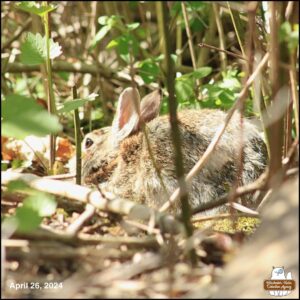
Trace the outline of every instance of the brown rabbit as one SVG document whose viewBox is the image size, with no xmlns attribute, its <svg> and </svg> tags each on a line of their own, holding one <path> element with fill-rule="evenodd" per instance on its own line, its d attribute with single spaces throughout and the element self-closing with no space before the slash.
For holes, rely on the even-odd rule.
<svg viewBox="0 0 300 300">
<path fill-rule="evenodd" d="M 127 88 L 120 95 L 116 114 L 112 126 L 96 130 L 86 135 L 83 142 L 83 181 L 87 184 L 99 184 L 100 189 L 105 189 L 120 197 L 149 205 L 154 208 L 158 208 L 165 202 L 178 186 L 175 173 L 173 145 L 170 134 L 170 125 L 168 115 L 157 117 L 161 100 L 160 93 L 156 91 L 144 97 L 140 104 L 140 97 L 137 89 Z M 198 175 L 194 178 L 189 191 L 189 200 L 192 208 L 196 207 L 201 203 L 214 201 L 228 192 L 236 176 L 235 162 L 237 158 L 239 147 L 239 116 L 234 115 L 217 146 L 212 157 Z M 178 112 L 179 125 L 182 141 L 183 163 L 187 174 L 203 154 L 226 115 L 223 111 L 204 109 L 202 110 L 186 110 Z M 258 178 L 266 166 L 266 147 L 256 128 L 249 121 L 245 120 L 244 125 L 244 167 L 242 175 L 242 183 L 246 184 Z M 141 129 L 142 122 L 146 122 L 146 130 L 157 167 L 155 168 L 149 152 L 144 133 Z M 180 206 L 177 202 L 173 210 L 177 211 Z M 163 185 L 156 171 L 159 170 Z"/>
</svg>

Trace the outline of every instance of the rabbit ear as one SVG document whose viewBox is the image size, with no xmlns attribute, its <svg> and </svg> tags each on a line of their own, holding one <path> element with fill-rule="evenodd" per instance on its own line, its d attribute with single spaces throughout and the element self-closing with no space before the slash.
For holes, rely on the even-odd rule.
<svg viewBox="0 0 300 300">
<path fill-rule="evenodd" d="M 158 116 L 160 110 L 161 98 L 160 92 L 159 90 L 155 90 L 155 91 L 147 95 L 142 99 L 141 103 L 140 122 L 141 123 L 142 122 L 146 123 Z"/>
<path fill-rule="evenodd" d="M 114 143 L 117 144 L 129 135 L 137 125 L 139 121 L 140 97 L 138 90 L 130 87 L 125 89 L 121 94 L 118 101 L 117 111 L 112 125 L 112 131 L 113 135 Z"/>
</svg>

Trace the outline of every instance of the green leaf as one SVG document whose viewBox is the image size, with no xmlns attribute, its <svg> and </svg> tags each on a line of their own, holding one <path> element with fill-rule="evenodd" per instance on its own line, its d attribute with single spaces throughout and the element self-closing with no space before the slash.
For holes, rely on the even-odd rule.
<svg viewBox="0 0 300 300">
<path fill-rule="evenodd" d="M 88 101 L 94 101 L 98 94 L 93 93 L 83 99 L 77 99 L 66 101 L 63 105 L 63 107 L 58 110 L 58 113 L 64 113 L 72 111 L 82 106 Z"/>
<path fill-rule="evenodd" d="M 26 37 L 25 41 L 21 46 L 21 52 L 20 59 L 22 63 L 29 65 L 36 65 L 41 64 L 45 62 L 45 41 L 39 33 L 35 35 L 29 32 Z"/>
<path fill-rule="evenodd" d="M 114 39 L 110 41 L 106 47 L 106 49 L 110 49 L 115 47 L 118 46 L 119 43 L 117 39 Z"/>
<path fill-rule="evenodd" d="M 120 56 L 126 63 L 130 63 L 130 55 L 133 55 L 135 58 L 138 54 L 139 50 L 139 43 L 135 37 L 131 34 L 130 33 L 126 33 L 122 35 L 111 41 L 110 42 L 105 48 L 110 49 L 116 47 L 117 51 Z"/>
<path fill-rule="evenodd" d="M 12 94 L 7 96 L 5 100 L 1 101 L 2 115 L 2 136 L 13 137 L 18 139 L 22 139 L 29 135 L 44 136 L 48 134 L 58 132 L 62 130 L 62 126 L 61 126 L 57 117 L 50 114 L 34 100 L 32 98 L 28 98 L 21 95 Z"/>
<path fill-rule="evenodd" d="M 65 81 L 68 81 L 70 76 L 70 73 L 69 72 L 61 71 L 60 72 L 56 72 L 57 75 Z"/>
<path fill-rule="evenodd" d="M 107 25 L 107 22 L 109 18 L 108 16 L 100 16 L 98 19 L 98 23 L 101 25 Z"/>
<path fill-rule="evenodd" d="M 101 41 L 110 30 L 111 28 L 110 26 L 106 25 L 107 26 L 103 26 L 96 34 L 91 43 L 91 44 L 90 48 L 94 48 L 97 44 L 100 40 Z"/>
<path fill-rule="evenodd" d="M 160 71 L 160 70 L 156 62 L 150 59 L 148 59 L 139 63 L 139 73 L 143 80 L 146 84 L 149 84 L 155 81 L 156 81 L 158 75 Z"/>
<path fill-rule="evenodd" d="M 35 229 L 39 226 L 41 222 L 43 217 L 51 216 L 55 211 L 57 205 L 55 199 L 52 195 L 43 192 L 37 191 L 32 189 L 33 194 L 24 199 L 22 207 L 17 208 L 15 216 L 9 217 L 6 221 L 11 224 L 16 223 L 18 231 L 25 232 L 29 232 Z M 17 188 L 21 188 L 21 187 L 18 182 L 19 187 Z"/>
<path fill-rule="evenodd" d="M 38 15 L 42 17 L 44 15 L 56 9 L 57 6 L 51 5 L 46 5 L 39 3 L 36 1 L 23 1 L 16 4 L 16 7 L 24 11 Z"/>
<path fill-rule="evenodd" d="M 44 217 L 51 216 L 55 211 L 57 204 L 54 197 L 52 195 L 37 191 L 36 193 L 26 198 L 23 203 L 23 207 L 31 208 L 31 209 L 36 211 L 40 217 Z"/>
<path fill-rule="evenodd" d="M 204 67 L 197 69 L 193 72 L 192 73 L 193 78 L 196 79 L 200 79 L 205 77 L 211 74 L 212 70 L 212 68 L 210 67 Z"/>
<path fill-rule="evenodd" d="M 28 232 L 32 231 L 37 228 L 40 224 L 42 220 L 42 218 L 36 210 L 29 207 L 22 206 L 17 209 L 16 212 L 15 218 L 17 222 L 18 226 L 18 231 L 23 232 Z"/>
<path fill-rule="evenodd" d="M 27 191 L 31 191 L 32 190 L 27 183 L 26 183 L 22 180 L 15 180 L 10 182 L 9 182 L 7 186 L 7 192 L 11 193 L 14 192 L 18 192 L 23 191 L 23 192 Z"/>
<path fill-rule="evenodd" d="M 136 22 L 137 23 L 127 24 L 126 26 L 130 32 L 131 31 L 134 30 L 140 26 L 140 23 Z"/>
<path fill-rule="evenodd" d="M 73 99 L 75 100 L 71 100 L 64 102 L 63 107 L 58 110 L 57 112 L 60 113 L 64 113 L 72 111 L 84 105 L 87 101 L 88 100 L 80 99 Z"/>
<path fill-rule="evenodd" d="M 46 42 L 46 38 L 41 36 L 39 33 L 35 34 L 35 35 L 29 32 L 26 37 L 24 42 L 21 46 L 21 52 L 20 59 L 22 63 L 29 65 L 36 65 L 44 63 L 47 57 Z M 55 43 L 51 38 L 50 40 L 50 59 L 54 59 L 62 53 L 61 48 L 58 43 Z"/>
<path fill-rule="evenodd" d="M 179 78 L 176 78 L 175 83 L 175 88 L 176 96 L 180 102 L 188 100 L 194 97 L 194 80 L 191 79 L 179 80 Z"/>
<path fill-rule="evenodd" d="M 117 51 L 122 59 L 126 62 L 129 63 L 130 61 L 130 56 L 131 54 L 134 58 L 135 57 L 138 55 L 139 48 L 139 44 L 135 37 L 131 34 L 127 34 L 122 36 L 116 39 L 118 40 Z"/>
<path fill-rule="evenodd" d="M 189 78 L 198 79 L 199 79 L 203 78 L 207 76 L 212 72 L 212 68 L 210 67 L 202 67 L 192 72 L 185 74 L 180 77 L 177 78 L 177 80 L 185 80 Z"/>
<path fill-rule="evenodd" d="M 289 50 L 292 51 L 296 49 L 298 45 L 299 41 L 299 32 L 297 26 L 294 27 L 295 30 L 292 30 L 292 28 L 291 24 L 287 21 L 280 26 L 279 33 L 279 38 L 280 42 L 286 42 L 288 45 Z"/>
</svg>

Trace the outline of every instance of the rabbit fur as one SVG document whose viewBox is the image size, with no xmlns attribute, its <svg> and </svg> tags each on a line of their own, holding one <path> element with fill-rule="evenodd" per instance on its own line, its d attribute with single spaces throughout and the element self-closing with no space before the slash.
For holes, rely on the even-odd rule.
<svg viewBox="0 0 300 300">
<path fill-rule="evenodd" d="M 145 204 L 154 208 L 160 208 L 178 186 L 175 170 L 174 155 L 174 150 L 170 132 L 170 124 L 168 115 L 158 117 L 161 96 L 157 90 L 142 99 L 141 104 L 138 90 L 131 88 L 126 88 L 122 93 L 119 98 L 116 114 L 112 126 L 99 129 L 87 134 L 83 141 L 83 169 L 82 173 L 84 184 L 98 184 L 100 188 L 110 192 L 119 197 Z M 235 113 L 220 140 L 212 156 L 201 171 L 193 180 L 189 189 L 189 201 L 192 208 L 196 208 L 199 204 L 214 201 L 229 191 L 236 177 L 237 170 L 235 165 L 240 145 L 240 117 Z M 181 135 L 183 160 L 186 175 L 203 154 L 226 115 L 223 111 L 210 109 L 194 110 L 178 111 L 178 123 Z M 244 146 L 244 158 L 241 184 L 246 184 L 255 180 L 265 169 L 267 160 L 266 147 L 257 129 L 248 120 L 244 120 L 243 138 Z M 157 167 L 153 164 L 142 128 L 142 124 L 146 124 L 146 130 L 150 145 Z M 177 201 L 172 208 L 172 212 L 179 212 L 181 204 Z M 213 212 L 226 210 L 224 206 L 204 213 L 209 215 Z M 161 172 L 162 184 L 157 173 L 157 169 Z M 248 199 L 247 205 L 253 207 L 253 203 Z"/>
</svg>

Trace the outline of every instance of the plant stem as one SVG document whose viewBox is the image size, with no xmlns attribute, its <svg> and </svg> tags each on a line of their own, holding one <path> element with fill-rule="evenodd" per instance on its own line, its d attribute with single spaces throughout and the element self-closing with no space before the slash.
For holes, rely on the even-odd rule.
<svg viewBox="0 0 300 300">
<path fill-rule="evenodd" d="M 182 220 L 188 237 L 192 236 L 193 232 L 193 228 L 191 222 L 191 211 L 188 199 L 188 195 L 187 186 L 184 180 L 184 174 L 183 159 L 181 149 L 181 138 L 178 125 L 177 112 L 177 105 L 175 95 L 175 70 L 174 63 L 171 57 L 171 49 L 170 36 L 168 28 L 169 20 L 168 8 L 166 2 L 156 2 L 158 15 L 158 21 L 161 25 L 162 32 L 164 56 L 164 71 L 166 75 L 166 84 L 169 95 L 168 102 L 170 115 L 171 135 L 175 153 L 175 167 L 176 175 L 181 192 L 180 194 L 181 208 Z M 194 249 L 189 253 L 192 264 L 196 264 L 196 255 Z"/>
<path fill-rule="evenodd" d="M 227 5 L 229 10 L 232 21 L 235 31 L 238 41 L 241 51 L 243 56 L 245 56 L 244 48 L 243 47 L 240 36 L 241 34 L 241 30 L 239 22 L 239 16 L 237 12 L 232 12 L 229 2 L 227 0 Z"/>
<path fill-rule="evenodd" d="M 45 13 L 44 18 L 45 33 L 46 45 L 46 58 L 47 80 L 47 90 L 48 106 L 48 110 L 50 114 L 56 115 L 56 108 L 53 87 L 52 76 L 52 72 L 50 56 L 50 32 L 49 13 Z M 53 166 L 55 161 L 55 153 L 56 147 L 55 143 L 56 137 L 53 133 L 50 136 L 50 149 L 49 170 L 52 175 Z M 47 2 L 42 2 L 46 5 L 47 5 Z"/>
<path fill-rule="evenodd" d="M 80 110 L 76 109 L 74 111 L 74 122 L 75 136 L 76 156 L 76 184 L 81 184 L 81 141 L 80 124 L 79 111 Z M 73 99 L 77 99 L 77 89 L 75 84 L 72 89 L 73 97 Z"/>
<path fill-rule="evenodd" d="M 227 63 L 227 57 L 224 51 L 226 47 L 225 46 L 225 39 L 224 32 L 220 15 L 220 10 L 218 5 L 214 3 L 212 4 L 215 15 L 217 28 L 219 35 L 219 41 L 220 49 L 224 50 L 220 52 L 220 58 L 222 71 L 226 71 Z"/>
</svg>

